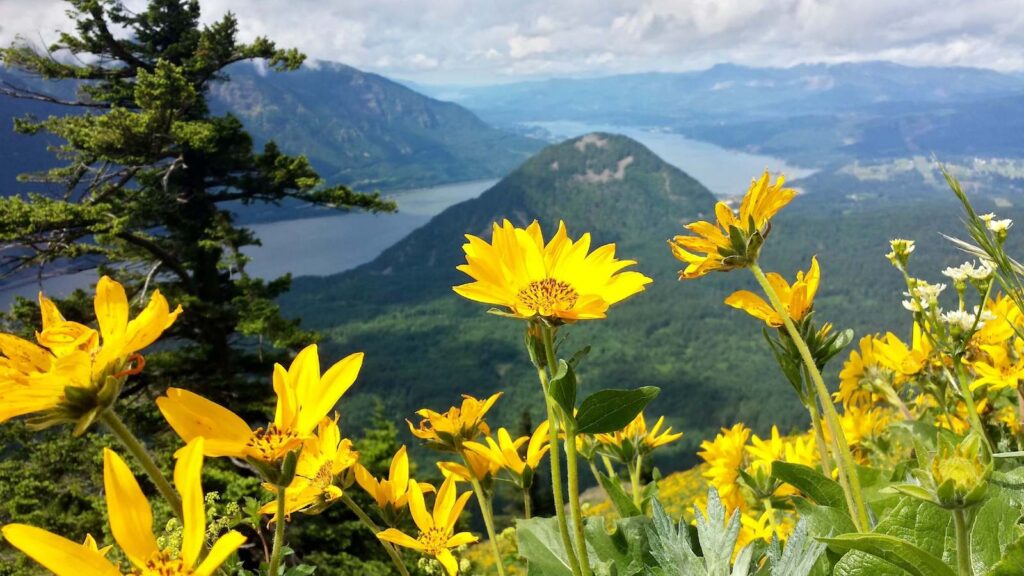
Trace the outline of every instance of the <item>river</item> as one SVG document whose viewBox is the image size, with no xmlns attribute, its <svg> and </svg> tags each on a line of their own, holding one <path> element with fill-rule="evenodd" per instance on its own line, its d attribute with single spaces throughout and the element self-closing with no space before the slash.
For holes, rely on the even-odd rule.
<svg viewBox="0 0 1024 576">
<path fill-rule="evenodd" d="M 477 197 L 498 180 L 480 180 L 397 192 L 390 194 L 399 204 L 399 213 L 392 214 L 345 213 L 251 225 L 262 246 L 249 247 L 244 251 L 251 259 L 248 269 L 251 274 L 263 278 L 274 278 L 290 271 L 294 275 L 328 275 L 344 271 L 370 261 L 447 207 Z M 620 133 L 635 139 L 649 148 L 660 157 L 696 178 L 718 196 L 743 194 L 752 178 L 765 169 L 785 173 L 791 180 L 807 175 L 813 171 L 788 165 L 779 158 L 730 150 L 661 130 L 586 124 L 574 122 L 543 122 L 530 125 L 542 127 L 560 139 L 597 131 Z M 33 297 L 42 288 L 49 294 L 60 296 L 95 281 L 93 270 L 74 274 L 22 282 L 0 287 L 0 308 L 7 308 L 15 296 Z"/>
</svg>

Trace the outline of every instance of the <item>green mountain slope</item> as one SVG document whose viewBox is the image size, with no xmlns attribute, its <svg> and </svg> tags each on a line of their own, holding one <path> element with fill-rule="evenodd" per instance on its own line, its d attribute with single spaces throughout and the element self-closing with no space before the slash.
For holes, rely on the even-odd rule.
<svg viewBox="0 0 1024 576">
<path fill-rule="evenodd" d="M 540 142 L 495 129 L 459 105 L 432 99 L 383 77 L 340 64 L 322 62 L 288 74 L 262 73 L 250 64 L 236 66 L 230 71 L 231 81 L 213 86 L 209 95 L 213 109 L 237 114 L 258 141 L 273 139 L 289 154 L 306 154 L 325 179 L 365 189 L 405 188 L 504 175 L 542 146 Z"/>
<path fill-rule="evenodd" d="M 664 390 L 651 409 L 688 433 L 686 438 L 657 462 L 667 471 L 692 465 L 697 444 L 719 427 L 743 420 L 761 432 L 772 423 L 802 425 L 805 416 L 791 389 L 775 368 L 756 321 L 721 304 L 732 290 L 757 288 L 747 272 L 720 274 L 681 284 L 675 277 L 679 267 L 664 243 L 685 222 L 709 214 L 714 200 L 704 187 L 626 137 L 598 134 L 548 147 L 477 199 L 454 206 L 367 265 L 331 278 L 300 278 L 283 301 L 287 313 L 303 317 L 304 324 L 323 331 L 325 354 L 337 356 L 358 349 L 368 353 L 362 376 L 341 408 L 350 425 L 357 426 L 373 396 L 382 400 L 395 418 L 410 417 L 420 406 L 443 410 L 464 393 L 479 395 L 505 390 L 493 422 L 514 423 L 525 408 L 540 416 L 537 384 L 522 347 L 522 323 L 485 314 L 486 306 L 463 300 L 450 287 L 467 279 L 454 268 L 462 262 L 462 233 L 489 236 L 489 223 L 506 216 L 521 226 L 538 217 L 549 235 L 560 217 L 566 219 L 571 235 L 592 231 L 595 245 L 617 241 L 619 256 L 638 259 L 637 269 L 656 279 L 647 291 L 612 309 L 607 320 L 580 323 L 567 329 L 571 351 L 590 343 L 595 349 L 582 368 L 583 386 L 602 387 L 660 386 Z M 936 282 L 941 268 L 964 260 L 937 233 L 960 231 L 958 207 L 938 193 L 924 201 L 871 203 L 862 208 L 812 202 L 813 192 L 799 198 L 777 218 L 763 258 L 765 267 L 791 276 L 818 254 L 825 278 L 816 305 L 820 317 L 862 333 L 884 330 L 906 331 L 907 319 L 900 305 L 902 280 L 884 258 L 889 238 L 897 236 L 918 239 L 912 270 Z M 1024 217 L 1020 208 L 999 208 L 1001 216 Z M 628 157 L 621 179 L 613 178 Z M 986 199 L 978 207 L 992 209 Z"/>
</svg>

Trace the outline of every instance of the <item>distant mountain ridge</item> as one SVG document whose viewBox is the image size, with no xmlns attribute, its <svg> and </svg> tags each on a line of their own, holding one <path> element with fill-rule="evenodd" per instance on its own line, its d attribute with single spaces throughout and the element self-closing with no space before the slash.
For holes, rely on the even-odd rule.
<svg viewBox="0 0 1024 576">
<path fill-rule="evenodd" d="M 440 87 L 436 91 L 494 121 L 513 122 L 528 120 L 593 120 L 596 116 L 608 121 L 647 121 L 686 120 L 696 117 L 741 116 L 746 119 L 773 118 L 815 113 L 848 112 L 886 102 L 955 102 L 1006 95 L 1024 91 L 1024 78 L 984 69 L 953 67 L 910 67 L 887 62 L 806 64 L 785 68 L 758 68 L 722 63 L 705 70 L 676 73 L 640 73 L 591 78 L 560 78 L 483 87 L 452 89 Z"/>
<path fill-rule="evenodd" d="M 347 184 L 363 190 L 408 188 L 503 176 L 544 144 L 538 141 L 493 128 L 459 105 L 430 98 L 378 75 L 366 73 L 342 64 L 316 63 L 291 73 L 266 72 L 251 63 L 240 63 L 228 70 L 230 81 L 212 85 L 209 96 L 211 107 L 217 113 L 229 112 L 239 117 L 259 144 L 272 138 L 288 154 L 306 154 L 327 182 Z M 15 184 L 16 175 L 54 165 L 43 138 L 19 135 L 10 131 L 14 119 L 29 113 L 42 117 L 52 114 L 83 113 L 80 109 L 0 96 L 0 190 L 0 194 L 38 189 L 32 186 Z M 70 97 L 71 87 L 20 77 L 0 67 L 0 78 Z"/>
</svg>

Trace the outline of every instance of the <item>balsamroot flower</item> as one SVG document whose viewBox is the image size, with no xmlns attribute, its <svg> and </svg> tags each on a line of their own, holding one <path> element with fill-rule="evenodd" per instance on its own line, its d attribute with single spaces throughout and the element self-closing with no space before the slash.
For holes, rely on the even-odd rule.
<svg viewBox="0 0 1024 576">
<path fill-rule="evenodd" d="M 419 536 L 414 538 L 394 528 L 390 528 L 377 534 L 379 539 L 434 557 L 443 565 L 449 576 L 455 576 L 458 572 L 458 563 L 450 549 L 477 542 L 477 537 L 468 532 L 454 533 L 454 527 L 471 493 L 457 494 L 456 481 L 450 476 L 442 484 L 437 493 L 432 514 L 427 511 L 423 493 L 415 481 L 409 481 L 409 508 L 413 519 L 419 530 Z"/>
<path fill-rule="evenodd" d="M 468 395 L 463 395 L 462 407 L 451 407 L 446 413 L 439 413 L 429 409 L 421 409 L 416 412 L 422 419 L 417 427 L 407 420 L 411 433 L 418 438 L 425 440 L 428 446 L 438 450 L 459 452 L 462 442 L 475 440 L 481 434 L 490 435 L 490 428 L 484 420 L 486 414 L 503 393 L 499 392 L 482 401 Z"/>
<path fill-rule="evenodd" d="M 354 353 L 336 363 L 321 376 L 317 345 L 310 345 L 300 352 L 287 370 L 279 364 L 274 365 L 273 387 L 278 399 L 274 419 L 266 428 L 251 429 L 244 420 L 229 410 L 194 393 L 178 388 L 168 388 L 166 395 L 157 399 L 157 405 L 172 428 L 187 442 L 201 436 L 207 438 L 204 447 L 206 456 L 248 458 L 258 463 L 275 465 L 313 436 L 313 432 L 354 382 L 362 365 L 363 353 Z"/>
<path fill-rule="evenodd" d="M 731 429 L 724 428 L 712 441 L 704 440 L 700 445 L 701 451 L 697 454 L 710 466 L 702 474 L 719 493 L 722 501 L 728 510 L 743 509 L 746 505 L 739 483 L 739 471 L 744 467 L 745 449 L 752 430 L 737 422 Z"/>
<path fill-rule="evenodd" d="M 615 244 L 607 244 L 589 253 L 591 239 L 588 232 L 575 241 L 569 239 L 563 221 L 553 238 L 545 245 L 539 223 L 535 221 L 524 229 L 515 227 L 507 219 L 500 225 L 493 223 L 491 244 L 473 235 L 466 235 L 468 243 L 463 246 L 467 263 L 456 268 L 473 278 L 474 282 L 453 287 L 455 292 L 471 300 L 503 307 L 502 314 L 525 319 L 542 318 L 553 324 L 604 318 L 609 307 L 643 290 L 653 280 L 638 272 L 621 270 L 637 262 L 615 259 Z"/>
<path fill-rule="evenodd" d="M 343 495 L 343 489 L 336 484 L 337 478 L 358 462 L 359 454 L 353 448 L 352 440 L 342 439 L 336 418 L 323 418 L 314 437 L 306 439 L 297 460 L 295 477 L 287 488 L 285 510 L 287 516 L 298 511 L 317 514 Z M 276 514 L 277 501 L 273 500 L 259 510 L 264 514 Z M 263 486 L 274 494 L 278 492 L 277 486 L 268 483 Z"/>
<path fill-rule="evenodd" d="M 407 505 L 409 493 L 409 461 L 406 448 L 404 444 L 393 457 L 390 466 L 388 478 L 377 479 L 364 467 L 358 463 L 354 464 L 355 480 L 375 501 L 380 511 L 382 516 L 389 525 L 397 524 L 398 519 Z M 434 487 L 426 483 L 419 483 L 420 492 L 434 492 Z"/>
<path fill-rule="evenodd" d="M 466 442 L 464 446 L 469 451 L 484 458 L 500 469 L 506 470 L 520 481 L 520 485 L 528 487 L 534 473 L 549 448 L 549 423 L 544 420 L 530 436 L 523 436 L 514 441 L 506 428 L 499 428 L 497 432 L 497 440 L 491 437 L 485 438 L 486 444 L 475 442 Z M 525 458 L 520 456 L 520 450 L 525 444 L 527 448 Z"/>
<path fill-rule="evenodd" d="M 759 250 L 770 230 L 770 219 L 796 196 L 796 190 L 782 187 L 785 181 L 781 174 L 773 184 L 769 174 L 766 170 L 761 178 L 753 181 L 740 206 L 738 214 L 724 202 L 718 202 L 715 207 L 716 223 L 700 221 L 685 225 L 686 229 L 696 235 L 680 235 L 670 240 L 669 244 L 674 256 L 688 266 L 678 274 L 681 279 L 692 279 L 701 277 L 713 271 L 726 271 L 747 266 L 756 260 Z"/>
<path fill-rule="evenodd" d="M 662 415 L 649 430 L 642 412 L 622 430 L 607 434 L 596 434 L 595 438 L 603 452 L 609 453 L 622 462 L 627 463 L 633 462 L 637 456 L 645 457 L 657 448 L 679 440 L 683 436 L 683 432 L 673 433 L 671 426 L 661 431 L 666 419 Z"/>
<path fill-rule="evenodd" d="M 34 427 L 43 428 L 62 423 L 76 423 L 75 433 L 80 435 L 106 409 L 115 401 L 127 376 L 141 370 L 144 361 L 137 353 L 157 340 L 164 331 L 171 326 L 181 312 L 180 306 L 171 312 L 167 301 L 158 290 L 154 291 L 147 306 L 134 319 L 129 319 L 129 303 L 123 286 L 104 275 L 97 284 L 94 305 L 100 331 L 79 323 L 66 320 L 53 302 L 40 293 L 39 300 L 42 318 L 42 330 L 35 335 L 38 345 L 9 334 L 0 335 L 0 423 L 21 415 L 38 414 L 29 422 Z"/>
<path fill-rule="evenodd" d="M 163 576 L 210 576 L 245 542 L 245 537 L 237 531 L 230 531 L 219 538 L 210 548 L 204 559 L 200 562 L 206 535 L 206 514 L 201 482 L 203 458 L 203 438 L 196 438 L 179 452 L 174 472 L 174 482 L 181 496 L 184 514 L 181 551 L 161 549 L 153 532 L 152 510 L 137 481 L 124 461 L 111 450 L 104 449 L 104 485 L 111 532 L 136 571 L 132 574 L 159 574 Z M 47 531 L 27 525 L 11 524 L 3 528 L 3 537 L 14 546 L 58 576 L 121 576 L 121 571 L 104 557 L 105 550 L 97 550 L 94 543 L 79 544 Z"/>
<path fill-rule="evenodd" d="M 792 320 L 798 323 L 811 309 L 820 281 L 820 269 L 817 259 L 813 256 L 810 268 L 806 273 L 798 271 L 795 282 L 791 285 L 778 273 L 767 273 L 766 277 L 779 297 Z M 774 328 L 782 327 L 784 323 L 782 316 L 765 300 L 751 291 L 741 290 L 732 294 L 725 300 L 725 304 L 744 311 Z"/>
<path fill-rule="evenodd" d="M 445 478 L 452 477 L 457 481 L 470 483 L 476 480 L 488 486 L 502 468 L 501 464 L 494 461 L 485 456 L 467 449 L 462 454 L 467 464 L 457 462 L 441 461 L 436 463 Z"/>
</svg>

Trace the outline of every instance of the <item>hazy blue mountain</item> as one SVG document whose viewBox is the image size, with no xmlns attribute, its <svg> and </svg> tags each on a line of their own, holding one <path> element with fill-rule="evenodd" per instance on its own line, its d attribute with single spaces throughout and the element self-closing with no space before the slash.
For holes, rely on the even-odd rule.
<svg viewBox="0 0 1024 576">
<path fill-rule="evenodd" d="M 759 68 L 722 64 L 700 71 L 680 73 L 648 73 L 577 79 L 556 79 L 480 87 L 437 88 L 437 92 L 445 94 L 488 119 L 504 122 L 563 119 L 632 123 L 654 123 L 704 118 L 736 120 L 737 116 L 748 119 L 787 117 L 804 114 L 846 112 L 885 102 L 948 103 L 1010 94 L 1024 90 L 1024 78 L 981 69 L 945 67 L 910 67 L 884 62 L 800 65 L 787 68 Z"/>
<path fill-rule="evenodd" d="M 287 154 L 306 154 L 328 182 L 348 184 L 363 189 L 389 189 L 415 187 L 504 175 L 542 146 L 541 142 L 493 128 L 461 106 L 429 98 L 378 75 L 364 73 L 344 65 L 323 63 L 294 72 L 262 74 L 253 64 L 238 64 L 230 70 L 231 81 L 213 86 L 209 99 L 215 112 L 230 112 L 241 118 L 258 143 L 273 138 Z M 83 110 L 0 96 L 0 193 L 34 190 L 39 186 L 17 185 L 13 180 L 20 173 L 48 168 L 54 164 L 45 139 L 14 134 L 10 129 L 14 119 L 31 113 L 39 117 Z M 0 78 L 69 96 L 71 86 L 46 84 L 0 70 Z"/>
</svg>

